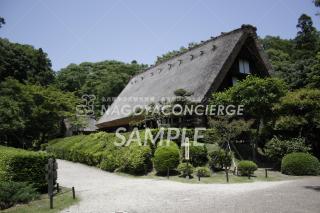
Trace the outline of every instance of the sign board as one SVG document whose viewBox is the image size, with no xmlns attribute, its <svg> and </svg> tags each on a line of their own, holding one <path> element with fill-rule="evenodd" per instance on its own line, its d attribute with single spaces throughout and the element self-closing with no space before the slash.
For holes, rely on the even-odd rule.
<svg viewBox="0 0 320 213">
<path fill-rule="evenodd" d="M 185 141 L 185 159 L 188 160 L 189 160 L 189 156 L 190 148 L 189 138 L 186 138 Z"/>
</svg>

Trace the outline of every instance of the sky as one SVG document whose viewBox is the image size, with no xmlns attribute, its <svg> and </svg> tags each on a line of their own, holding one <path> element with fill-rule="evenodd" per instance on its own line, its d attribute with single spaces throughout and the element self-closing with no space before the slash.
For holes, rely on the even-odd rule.
<svg viewBox="0 0 320 213">
<path fill-rule="evenodd" d="M 8 39 L 13 42 L 33 45 L 36 48 L 42 48 L 48 55 L 52 62 L 53 68 L 56 72 L 71 63 L 94 62 L 106 60 L 118 60 L 129 63 L 133 60 L 146 64 L 153 64 L 157 56 L 161 55 L 167 52 L 187 45 L 191 42 L 198 42 L 231 30 L 238 28 L 243 24 L 250 24 L 256 26 L 258 35 L 262 37 L 269 35 L 277 35 L 283 38 L 294 38 L 297 32 L 296 26 L 297 20 L 302 13 L 306 13 L 313 18 L 314 24 L 320 30 L 320 16 L 315 15 L 320 9 L 315 7 L 311 0 L 167 0 L 61 0 L 0 0 L 0 16 L 5 18 L 6 23 L 0 30 L 0 37 Z"/>
</svg>

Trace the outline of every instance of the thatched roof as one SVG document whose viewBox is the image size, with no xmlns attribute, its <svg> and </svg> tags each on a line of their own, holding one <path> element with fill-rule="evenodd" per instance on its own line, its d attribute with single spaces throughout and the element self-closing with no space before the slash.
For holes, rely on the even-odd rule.
<svg viewBox="0 0 320 213">
<path fill-rule="evenodd" d="M 243 25 L 242 27 L 227 33 L 222 33 L 219 37 L 214 37 L 187 51 L 157 65 L 153 66 L 133 77 L 108 110 L 100 119 L 97 123 L 98 128 L 103 128 L 127 124 L 129 120 L 130 113 L 123 113 L 110 115 L 116 106 L 119 108 L 125 104 L 130 106 L 141 105 L 147 106 L 151 102 L 147 100 L 129 101 L 123 100 L 129 97 L 154 97 L 156 102 L 162 97 L 173 97 L 175 89 L 183 89 L 194 93 L 192 97 L 200 102 L 204 100 L 208 94 L 214 92 L 219 86 L 243 45 L 248 37 L 253 38 L 260 61 L 265 67 L 267 71 L 271 71 L 271 67 L 258 41 L 255 28 L 249 25 Z"/>
</svg>

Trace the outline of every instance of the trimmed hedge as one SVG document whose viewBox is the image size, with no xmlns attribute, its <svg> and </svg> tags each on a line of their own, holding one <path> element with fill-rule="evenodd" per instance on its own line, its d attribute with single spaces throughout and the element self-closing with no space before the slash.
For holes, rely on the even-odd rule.
<svg viewBox="0 0 320 213">
<path fill-rule="evenodd" d="M 115 170 L 133 174 L 144 174 L 149 171 L 152 164 L 151 158 L 152 152 L 150 145 L 144 146 L 139 146 L 137 142 L 133 142 L 127 145 L 118 146 L 114 143 L 120 142 L 120 139 L 113 133 L 100 132 L 95 134 L 85 135 L 81 135 L 58 139 L 50 141 L 47 147 L 47 151 L 54 154 L 58 158 L 86 164 L 91 166 L 95 166 L 107 171 L 114 172 Z"/>
<path fill-rule="evenodd" d="M 45 165 L 47 164 L 49 158 L 47 154 L 43 152 L 36 152 L 13 148 L 0 146 L 0 181 L 26 182 L 32 184 L 35 188 L 41 191 L 47 191 L 47 182 L 45 178 L 46 173 L 45 169 Z"/>
<path fill-rule="evenodd" d="M 238 163 L 238 168 L 240 175 L 245 176 L 250 176 L 254 174 L 254 170 L 255 172 L 258 168 L 258 167 L 253 161 L 243 160 Z"/>
<path fill-rule="evenodd" d="M 304 153 L 292 153 L 287 155 L 282 159 L 281 168 L 281 172 L 284 174 L 291 175 L 295 175 L 299 176 L 304 175 L 318 175 L 320 172 L 320 164 L 318 159 L 310 154 Z"/>
<path fill-rule="evenodd" d="M 153 160 L 154 166 L 154 167 L 158 173 L 165 173 L 168 171 L 176 169 L 179 163 L 180 158 L 180 154 L 179 149 L 177 145 L 173 143 L 170 143 L 173 145 L 165 146 L 160 146 L 156 149 Z"/>
</svg>

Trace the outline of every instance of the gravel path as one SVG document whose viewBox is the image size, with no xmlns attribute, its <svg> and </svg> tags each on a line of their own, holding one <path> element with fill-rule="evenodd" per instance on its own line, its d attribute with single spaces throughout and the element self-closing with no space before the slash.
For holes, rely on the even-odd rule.
<svg viewBox="0 0 320 213">
<path fill-rule="evenodd" d="M 308 177 L 303 179 L 292 181 L 270 182 L 240 183 L 242 184 L 187 184 L 164 180 L 123 177 L 81 164 L 59 160 L 59 180 L 60 185 L 68 187 L 75 186 L 76 194 L 82 199 L 79 203 L 63 211 L 65 213 L 107 213 L 112 212 L 145 213 L 168 213 L 175 212 L 180 213 L 199 212 L 203 213 L 222 212 L 241 212 L 245 213 L 256 212 L 291 212 L 316 213 L 320 212 L 320 177 Z"/>
</svg>

